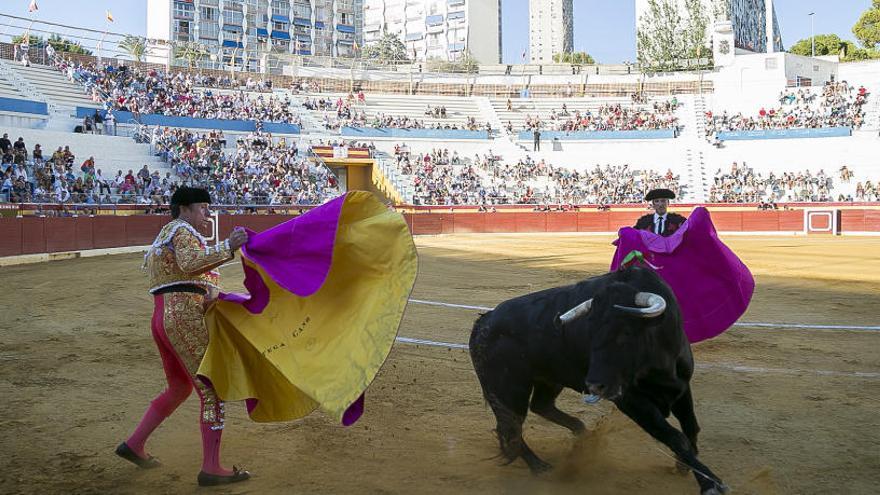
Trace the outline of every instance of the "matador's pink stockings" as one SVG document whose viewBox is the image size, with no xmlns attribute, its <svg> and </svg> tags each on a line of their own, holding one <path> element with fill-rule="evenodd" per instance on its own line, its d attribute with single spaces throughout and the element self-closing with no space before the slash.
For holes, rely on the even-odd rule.
<svg viewBox="0 0 880 495">
<path fill-rule="evenodd" d="M 152 432 L 188 398 L 194 388 L 193 379 L 177 356 L 164 331 L 164 299 L 162 295 L 157 295 L 152 324 L 152 334 L 159 350 L 168 383 L 168 387 L 153 400 L 132 435 L 126 440 L 126 444 L 140 457 L 146 458 L 145 443 Z M 222 429 L 212 429 L 212 425 L 200 420 L 203 451 L 202 472 L 218 475 L 231 475 L 232 471 L 223 468 L 220 464 L 220 453 Z M 205 403 L 199 387 L 195 387 L 201 403 L 201 413 L 204 412 Z"/>
</svg>

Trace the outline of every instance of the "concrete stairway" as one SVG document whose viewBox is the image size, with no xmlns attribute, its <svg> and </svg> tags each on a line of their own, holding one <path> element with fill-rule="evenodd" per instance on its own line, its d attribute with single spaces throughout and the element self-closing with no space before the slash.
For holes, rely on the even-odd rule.
<svg viewBox="0 0 880 495">
<path fill-rule="evenodd" d="M 150 153 L 149 145 L 137 143 L 129 137 L 106 136 L 22 128 L 0 129 L 0 133 L 6 132 L 13 141 L 23 137 L 28 149 L 32 150 L 35 144 L 40 144 L 45 158 L 49 158 L 58 147 L 70 146 L 70 150 L 76 157 L 76 168 L 91 155 L 95 158 L 97 168 L 101 169 L 105 175 L 115 175 L 117 170 L 122 170 L 124 174 L 130 169 L 136 172 L 146 164 L 151 171 L 156 169 L 163 170 L 168 169 L 168 165 L 159 158 Z"/>
<path fill-rule="evenodd" d="M 52 67 L 36 65 L 28 67 L 18 64 L 6 64 L 27 85 L 34 87 L 36 92 L 41 96 L 41 101 L 46 101 L 50 108 L 50 113 L 68 117 L 75 116 L 75 110 L 77 106 L 93 108 L 100 108 L 98 104 L 94 103 L 86 93 L 82 85 L 68 80 L 66 76 Z"/>
</svg>

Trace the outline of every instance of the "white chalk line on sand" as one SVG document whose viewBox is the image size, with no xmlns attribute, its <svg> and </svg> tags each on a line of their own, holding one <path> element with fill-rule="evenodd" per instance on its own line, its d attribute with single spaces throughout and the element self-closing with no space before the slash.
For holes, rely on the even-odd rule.
<svg viewBox="0 0 880 495">
<path fill-rule="evenodd" d="M 704 363 L 699 363 L 695 365 L 699 369 L 714 369 L 745 373 L 798 375 L 803 374 L 812 374 L 824 376 L 868 378 L 880 378 L 880 373 L 870 372 L 848 372 L 825 370 L 814 370 L 758 367 L 723 363 L 708 364 Z M 766 323 L 738 323 L 734 326 L 755 327 L 780 328 L 815 329 L 832 330 L 880 331 L 880 327 L 866 327 L 831 325 L 797 325 Z M 470 346 L 460 343 L 443 342 L 405 337 L 397 337 L 396 341 L 406 344 L 421 345 L 467 350 Z M 447 303 L 414 299 L 408 300 L 413 303 L 462 309 L 485 311 L 490 311 L 494 308 L 477 306 Z M 233 261 L 220 266 L 220 268 L 237 263 Z"/>
<path fill-rule="evenodd" d="M 743 322 L 738 322 L 733 325 L 734 327 L 753 328 L 789 329 L 798 330 L 842 330 L 858 332 L 880 332 L 880 326 L 835 325 L 825 325 L 794 323 Z M 409 302 L 426 305 L 481 311 L 490 311 L 495 309 L 490 307 L 458 304 L 415 299 L 409 299 Z M 231 261 L 220 266 L 220 268 L 239 263 L 237 261 Z"/>
<path fill-rule="evenodd" d="M 758 328 L 793 329 L 804 330 L 841 330 L 865 332 L 876 332 L 880 331 L 880 326 L 829 325 L 801 324 L 775 323 L 745 322 L 740 322 L 733 325 L 737 327 Z M 483 311 L 490 311 L 494 309 L 489 307 L 457 304 L 414 299 L 408 300 L 413 303 L 453 308 Z"/>
<path fill-rule="evenodd" d="M 700 369 L 730 371 L 742 373 L 769 374 L 795 375 L 812 374 L 820 376 L 859 378 L 880 378 L 880 373 L 874 372 L 864 372 L 858 371 L 852 372 L 825 370 L 774 368 L 740 365 L 729 363 L 696 363 L 696 368 Z M 396 341 L 407 344 L 422 345 L 433 347 L 441 347 L 467 350 L 470 347 L 466 344 L 435 341 L 405 337 L 397 337 Z"/>
</svg>

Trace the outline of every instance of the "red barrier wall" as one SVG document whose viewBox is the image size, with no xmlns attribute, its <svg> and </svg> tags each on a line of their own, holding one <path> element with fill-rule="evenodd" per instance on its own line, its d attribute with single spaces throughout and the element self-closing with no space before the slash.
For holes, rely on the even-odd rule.
<svg viewBox="0 0 880 495">
<path fill-rule="evenodd" d="M 151 244 L 161 227 L 169 220 L 169 216 L 133 215 L 123 216 L 100 215 L 73 217 L 44 217 L 28 216 L 17 218 L 0 217 L 0 256 L 57 252 L 144 245 Z M 631 225 L 646 211 L 632 209 L 613 211 L 546 212 L 453 212 L 405 213 L 404 218 L 415 235 L 431 235 L 449 233 L 614 232 L 621 226 Z M 714 223 L 718 231 L 773 232 L 803 231 L 804 210 L 770 211 L 729 210 L 717 208 L 711 212 Z M 840 232 L 880 232 L 880 209 L 846 209 L 840 211 Z M 260 232 L 292 217 L 284 215 L 225 215 L 220 217 L 220 239 L 226 238 L 234 226 L 242 226 Z"/>
<path fill-rule="evenodd" d="M 23 222 L 17 218 L 6 218 L 0 217 L 0 256 L 9 256 L 22 254 L 22 230 Z"/>
</svg>

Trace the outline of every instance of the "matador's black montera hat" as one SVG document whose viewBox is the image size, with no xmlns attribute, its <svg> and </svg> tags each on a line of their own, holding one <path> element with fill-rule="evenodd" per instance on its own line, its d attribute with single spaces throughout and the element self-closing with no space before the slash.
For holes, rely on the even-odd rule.
<svg viewBox="0 0 880 495">
<path fill-rule="evenodd" d="M 194 187 L 188 187 L 184 186 L 179 188 L 171 197 L 171 206 L 186 206 L 198 203 L 211 203 L 211 198 L 209 193 L 206 189 Z"/>
<path fill-rule="evenodd" d="M 654 189 L 648 192 L 644 199 L 647 201 L 651 201 L 655 199 L 675 199 L 676 196 L 674 192 L 668 189 L 661 188 L 659 189 Z"/>
</svg>

